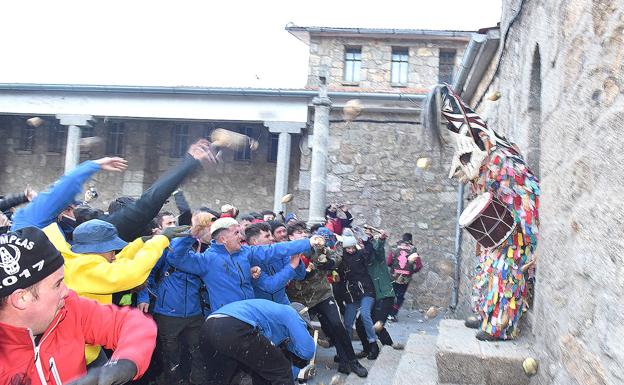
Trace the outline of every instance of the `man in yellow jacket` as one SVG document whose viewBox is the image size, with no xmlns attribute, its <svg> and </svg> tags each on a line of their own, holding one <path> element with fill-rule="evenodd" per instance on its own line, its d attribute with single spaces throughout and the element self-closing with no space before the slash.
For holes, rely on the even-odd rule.
<svg viewBox="0 0 624 385">
<path fill-rule="evenodd" d="M 140 238 L 128 243 L 119 238 L 115 227 L 111 224 L 97 219 L 86 222 L 77 227 L 73 233 L 74 244 L 70 246 L 66 241 L 56 222 L 43 229 L 50 240 L 61 253 L 65 261 L 65 284 L 81 296 L 93 299 L 104 304 L 111 304 L 113 293 L 132 289 L 143 284 L 169 242 L 179 228 L 172 228 L 164 234 L 155 236 L 145 242 Z M 100 354 L 100 346 L 87 346 L 85 352 L 88 365 L 93 362 Z"/>
</svg>

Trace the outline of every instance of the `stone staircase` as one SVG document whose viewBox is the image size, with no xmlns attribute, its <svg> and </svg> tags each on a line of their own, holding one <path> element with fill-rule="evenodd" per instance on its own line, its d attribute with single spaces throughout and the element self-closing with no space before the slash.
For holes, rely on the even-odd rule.
<svg viewBox="0 0 624 385">
<path fill-rule="evenodd" d="M 385 346 L 376 361 L 360 360 L 370 372 L 367 378 L 359 378 L 353 374 L 341 379 L 337 384 L 360 385 L 490 385 L 528 385 L 531 379 L 523 372 L 522 365 L 525 358 L 531 356 L 529 338 L 521 337 L 517 341 L 495 342 L 481 342 L 474 337 L 475 331 L 464 326 L 463 321 L 449 319 L 440 321 L 438 336 L 414 333 L 409 336 L 405 350 L 399 351 Z"/>
</svg>

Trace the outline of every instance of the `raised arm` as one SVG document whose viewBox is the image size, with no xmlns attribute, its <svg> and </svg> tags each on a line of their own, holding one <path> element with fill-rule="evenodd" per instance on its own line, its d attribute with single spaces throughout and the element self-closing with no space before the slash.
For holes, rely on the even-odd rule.
<svg viewBox="0 0 624 385">
<path fill-rule="evenodd" d="M 200 166 L 207 159 L 211 162 L 216 160 L 210 151 L 208 144 L 204 145 L 205 140 L 200 140 L 189 148 L 188 153 L 182 161 L 176 166 L 160 177 L 139 199 L 104 218 L 108 222 L 113 224 L 117 228 L 120 238 L 129 241 L 143 235 L 143 231 L 148 223 L 158 214 L 165 202 L 184 180 L 190 174 Z"/>
<path fill-rule="evenodd" d="M 377 262 L 377 263 L 384 262 L 386 259 L 385 250 L 385 246 L 386 238 L 381 238 L 377 239 L 373 239 L 372 244 L 374 252 L 374 257 L 373 255 L 372 261 Z"/>
<path fill-rule="evenodd" d="M 127 167 L 127 162 L 121 158 L 102 158 L 95 161 L 87 161 L 82 163 L 62 177 L 47 190 L 40 193 L 33 199 L 31 203 L 20 209 L 13 216 L 13 220 L 12 231 L 13 231 L 29 226 L 34 226 L 39 228 L 43 228 L 55 221 L 57 217 L 69 204 L 73 202 L 76 195 L 81 192 L 83 183 L 89 179 L 93 174 L 101 169 L 112 171 L 124 171 Z"/>
</svg>

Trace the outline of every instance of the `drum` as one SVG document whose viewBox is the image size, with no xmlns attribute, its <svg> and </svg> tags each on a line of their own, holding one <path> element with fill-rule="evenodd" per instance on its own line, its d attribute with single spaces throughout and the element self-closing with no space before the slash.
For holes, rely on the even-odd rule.
<svg viewBox="0 0 624 385">
<path fill-rule="evenodd" d="M 516 226 L 513 216 L 510 210 L 491 193 L 487 192 L 480 195 L 471 202 L 463 211 L 459 219 L 459 225 L 470 233 L 482 247 L 489 249 L 493 248 L 499 245 L 512 234 Z"/>
</svg>

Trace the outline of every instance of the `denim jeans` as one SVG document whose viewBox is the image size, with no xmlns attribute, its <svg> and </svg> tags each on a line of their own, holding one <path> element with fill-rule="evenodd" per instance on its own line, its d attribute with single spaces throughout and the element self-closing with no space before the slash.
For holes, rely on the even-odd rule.
<svg viewBox="0 0 624 385">
<path fill-rule="evenodd" d="M 372 309 L 375 303 L 375 298 L 366 296 L 359 301 L 352 303 L 347 303 L 345 307 L 344 323 L 348 334 L 351 336 L 358 309 L 360 311 L 360 315 L 365 328 L 366 334 L 369 342 L 376 342 L 376 332 L 375 334 L 372 318 Z"/>
</svg>

